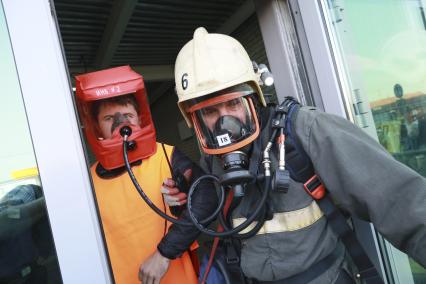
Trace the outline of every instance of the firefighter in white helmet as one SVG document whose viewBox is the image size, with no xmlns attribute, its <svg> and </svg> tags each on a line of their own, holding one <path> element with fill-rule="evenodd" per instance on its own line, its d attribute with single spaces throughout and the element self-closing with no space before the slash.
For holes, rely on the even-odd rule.
<svg viewBox="0 0 426 284">
<path fill-rule="evenodd" d="M 380 145 L 352 123 L 342 118 L 321 112 L 312 107 L 301 107 L 294 99 L 288 98 L 278 107 L 267 106 L 259 83 L 260 74 L 255 72 L 252 62 L 242 45 L 232 37 L 220 34 L 210 34 L 203 28 L 197 28 L 193 38 L 179 51 L 175 66 L 175 76 L 178 105 L 189 127 L 194 128 L 202 153 L 201 164 L 205 171 L 225 178 L 229 177 L 228 167 L 235 161 L 229 162 L 230 153 L 247 159 L 239 164 L 254 180 L 244 179 L 244 185 L 233 192 L 240 202 L 232 212 L 230 226 L 237 226 L 250 217 L 258 200 L 265 190 L 261 182 L 270 173 L 272 177 L 271 190 L 263 212 L 256 220 L 261 226 L 247 239 L 242 240 L 238 261 L 244 276 L 233 282 L 262 283 L 352 283 L 356 281 L 371 281 L 381 283 L 381 278 L 374 266 L 356 242 L 344 217 L 333 217 L 341 214 L 329 196 L 344 210 L 354 216 L 373 223 L 376 229 L 389 241 L 422 265 L 426 266 L 426 182 L 424 178 L 404 165 L 394 160 Z M 278 147 L 269 147 L 271 134 L 278 133 Z M 262 164 L 262 154 L 266 157 Z"/>
</svg>

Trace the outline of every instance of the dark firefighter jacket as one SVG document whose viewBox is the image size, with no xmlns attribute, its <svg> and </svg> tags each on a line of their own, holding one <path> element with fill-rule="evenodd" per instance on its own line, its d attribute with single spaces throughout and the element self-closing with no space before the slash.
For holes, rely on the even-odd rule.
<svg viewBox="0 0 426 284">
<path fill-rule="evenodd" d="M 426 265 L 426 180 L 414 171 L 397 161 L 380 145 L 359 128 L 345 119 L 319 111 L 311 107 L 302 107 L 292 119 L 293 136 L 299 146 L 303 148 L 312 161 L 315 169 L 334 200 L 342 209 L 364 220 L 372 222 L 378 231 L 395 246 L 406 253 L 424 266 Z M 287 193 L 273 192 L 268 203 L 274 213 L 271 220 L 267 220 L 257 235 L 242 242 L 241 257 L 241 267 L 247 277 L 265 281 L 284 279 L 304 271 L 329 254 L 342 246 L 313 199 L 305 192 L 301 183 L 291 180 L 290 187 Z M 261 193 L 258 186 L 252 185 L 246 189 L 246 195 L 233 213 L 234 226 L 242 223 L 256 205 Z M 254 155 L 253 151 L 263 151 L 270 134 L 269 124 L 273 114 L 273 109 L 264 109 L 261 119 L 262 123 L 262 133 L 255 143 L 260 143 L 261 147 L 252 149 L 250 164 L 255 163 L 260 165 L 261 159 L 253 159 Z M 342 250 L 341 255 L 330 268 L 312 283 L 334 283 L 341 269 L 350 270 L 344 256 L 346 251 Z M 220 176 L 222 172 L 218 158 L 202 159 L 202 168 Z M 272 156 L 273 167 L 277 166 L 276 149 L 272 149 L 276 153 Z M 263 167 L 259 165 L 259 172 L 263 172 Z"/>
<path fill-rule="evenodd" d="M 191 244 L 195 241 L 200 234 L 200 231 L 194 226 L 185 226 L 173 224 L 169 229 L 167 234 L 162 239 L 157 248 L 162 255 L 170 259 L 173 259 L 179 256 L 189 248 Z M 199 221 L 207 217 L 216 209 L 218 200 L 214 185 L 207 181 L 203 181 L 199 184 L 199 188 L 193 193 L 192 210 Z M 192 178 L 190 182 L 194 181 L 204 173 L 200 167 L 195 164 L 181 152 L 177 149 L 175 147 L 171 159 L 171 163 L 173 171 L 177 171 L 184 173 L 188 168 L 192 168 Z M 189 223 L 192 223 L 187 210 L 183 210 L 180 216 L 181 219 Z"/>
</svg>

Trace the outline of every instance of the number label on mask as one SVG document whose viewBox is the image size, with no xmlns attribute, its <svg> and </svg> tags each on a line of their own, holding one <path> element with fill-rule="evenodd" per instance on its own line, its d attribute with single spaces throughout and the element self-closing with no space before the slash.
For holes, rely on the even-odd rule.
<svg viewBox="0 0 426 284">
<path fill-rule="evenodd" d="M 231 144 L 231 140 L 228 134 L 224 134 L 222 135 L 216 136 L 216 138 L 218 142 L 219 146 L 224 146 L 230 144 Z"/>
</svg>

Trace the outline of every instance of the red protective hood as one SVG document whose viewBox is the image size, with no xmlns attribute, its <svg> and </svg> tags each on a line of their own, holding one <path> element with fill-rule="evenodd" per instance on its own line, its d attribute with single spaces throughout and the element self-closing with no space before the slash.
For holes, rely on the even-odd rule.
<svg viewBox="0 0 426 284">
<path fill-rule="evenodd" d="M 91 103 L 95 101 L 134 93 L 139 106 L 140 129 L 133 129 L 133 133 L 128 139 L 136 142 L 136 148 L 128 153 L 130 162 L 146 158 L 154 154 L 156 150 L 156 134 L 149 107 L 143 79 L 141 75 L 135 72 L 128 66 L 122 66 L 76 76 L 76 92 L 77 102 L 86 137 L 97 159 L 103 167 L 109 170 L 117 168 L 124 165 L 122 146 L 123 141 L 121 135 L 114 135 L 111 139 L 101 140 L 98 139 L 97 123 L 92 116 L 91 111 Z"/>
</svg>

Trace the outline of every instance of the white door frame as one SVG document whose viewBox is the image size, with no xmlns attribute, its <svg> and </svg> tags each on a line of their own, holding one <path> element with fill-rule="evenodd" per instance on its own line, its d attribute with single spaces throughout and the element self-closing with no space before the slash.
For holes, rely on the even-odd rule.
<svg viewBox="0 0 426 284">
<path fill-rule="evenodd" d="M 57 26 L 56 18 L 48 0 L 2 0 L 16 65 L 38 167 L 45 197 L 50 222 L 62 277 L 64 283 L 112 283 L 111 278 L 91 187 L 90 180 L 72 97 L 71 87 Z"/>
</svg>

